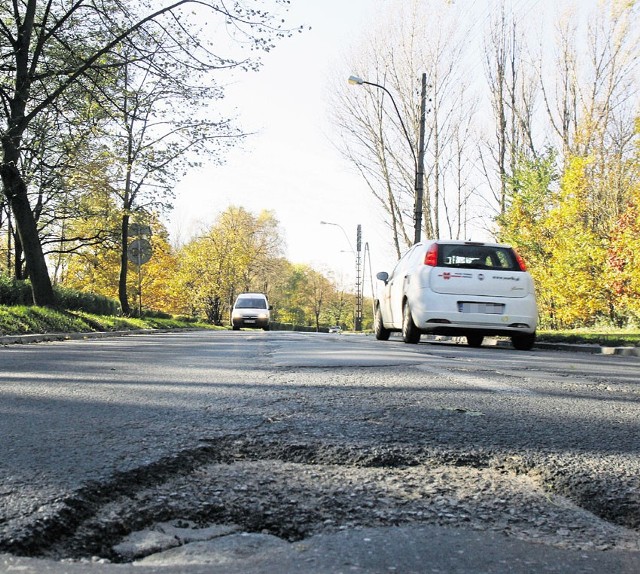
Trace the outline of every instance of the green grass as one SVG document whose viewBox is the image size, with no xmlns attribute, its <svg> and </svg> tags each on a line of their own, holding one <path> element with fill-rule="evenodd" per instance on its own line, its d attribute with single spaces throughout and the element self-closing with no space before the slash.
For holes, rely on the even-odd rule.
<svg viewBox="0 0 640 574">
<path fill-rule="evenodd" d="M 170 319 L 150 317 L 142 319 L 110 316 L 95 315 L 79 311 L 63 311 L 40 307 L 22 306 L 0 306 L 0 335 L 8 335 L 83 332 L 104 331 L 103 332 L 143 329 L 190 328 L 202 328 L 211 329 L 215 327 L 207 323 L 197 322 L 186 319 L 174 318 Z"/>
<path fill-rule="evenodd" d="M 635 329 L 586 328 L 582 329 L 551 331 L 542 330 L 538 332 L 537 340 L 547 342 L 556 342 L 580 344 L 594 344 L 604 346 L 621 346 L 636 347 L 640 346 L 640 330 Z"/>
<path fill-rule="evenodd" d="M 164 318 L 146 317 L 142 319 L 91 314 L 79 311 L 63 311 L 40 307 L 22 306 L 0 306 L 0 335 L 88 332 L 99 331 L 105 332 L 144 329 L 191 328 L 216 329 L 212 325 L 202 322 L 195 322 L 185 318 Z M 591 328 L 556 331 L 539 330 L 538 341 L 584 344 L 596 344 L 604 346 L 633 346 L 640 347 L 640 329 L 624 329 Z"/>
</svg>

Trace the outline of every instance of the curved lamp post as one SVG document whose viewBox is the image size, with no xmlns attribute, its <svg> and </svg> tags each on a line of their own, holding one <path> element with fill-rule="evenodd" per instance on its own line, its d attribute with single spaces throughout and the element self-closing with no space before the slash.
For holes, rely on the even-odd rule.
<svg viewBox="0 0 640 574">
<path fill-rule="evenodd" d="M 360 85 L 366 84 L 383 90 L 390 98 L 400 122 L 405 136 L 408 142 L 414 159 L 415 179 L 414 227 L 414 243 L 418 243 L 421 239 L 424 186 L 424 150 L 426 103 L 426 73 L 422 73 L 422 83 L 420 113 L 420 121 L 418 150 L 417 154 L 392 94 L 385 86 L 372 82 L 367 81 L 357 76 L 352 75 L 348 79 L 349 84 Z"/>
</svg>

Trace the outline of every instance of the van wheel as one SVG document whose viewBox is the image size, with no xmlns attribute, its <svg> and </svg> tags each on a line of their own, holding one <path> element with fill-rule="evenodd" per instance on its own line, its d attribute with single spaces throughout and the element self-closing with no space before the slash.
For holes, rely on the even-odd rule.
<svg viewBox="0 0 640 574">
<path fill-rule="evenodd" d="M 476 348 L 481 347 L 483 342 L 484 336 L 475 334 L 467 334 L 466 337 L 468 346 Z"/>
<path fill-rule="evenodd" d="M 420 340 L 421 333 L 420 333 L 413 320 L 410 308 L 408 302 L 406 302 L 403 308 L 402 338 L 405 343 L 412 344 L 417 344 Z"/>
<path fill-rule="evenodd" d="M 232 328 L 232 330 L 237 331 L 235 330 L 240 330 L 240 327 L 235 325 L 233 325 Z"/>
<path fill-rule="evenodd" d="M 383 320 L 381 312 L 379 307 L 377 305 L 374 320 L 374 330 L 376 339 L 385 341 L 389 339 L 391 331 L 385 328 L 383 324 Z"/>
<path fill-rule="evenodd" d="M 511 341 L 513 346 L 516 350 L 520 350 L 527 351 L 532 349 L 534 345 L 536 335 L 534 332 L 533 334 L 515 335 L 511 337 Z"/>
</svg>

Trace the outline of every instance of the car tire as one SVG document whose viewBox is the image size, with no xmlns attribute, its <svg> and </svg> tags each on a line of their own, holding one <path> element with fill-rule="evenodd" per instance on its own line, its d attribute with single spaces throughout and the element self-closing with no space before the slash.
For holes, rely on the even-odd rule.
<svg viewBox="0 0 640 574">
<path fill-rule="evenodd" d="M 270 331 L 270 326 L 267 326 L 263 327 L 263 330 L 266 331 Z"/>
<path fill-rule="evenodd" d="M 516 350 L 520 350 L 527 351 L 533 348 L 535 341 L 536 335 L 537 334 L 533 333 L 531 334 L 515 335 L 511 337 L 511 341 L 513 346 Z"/>
<path fill-rule="evenodd" d="M 387 341 L 390 337 L 391 331 L 385 328 L 383 324 L 383 320 L 381 312 L 379 307 L 377 305 L 374 320 L 374 330 L 375 336 L 377 340 Z"/>
<path fill-rule="evenodd" d="M 416 326 L 413 320 L 409 304 L 407 301 L 403 308 L 402 337 L 404 342 L 410 344 L 417 344 L 420 340 L 421 333 Z"/>
<path fill-rule="evenodd" d="M 468 346 L 476 348 L 481 347 L 484 339 L 484 336 L 476 334 L 467 334 L 466 337 Z"/>
<path fill-rule="evenodd" d="M 240 327 L 236 325 L 233 325 L 232 328 L 232 330 L 237 331 L 235 330 L 240 330 Z"/>
</svg>

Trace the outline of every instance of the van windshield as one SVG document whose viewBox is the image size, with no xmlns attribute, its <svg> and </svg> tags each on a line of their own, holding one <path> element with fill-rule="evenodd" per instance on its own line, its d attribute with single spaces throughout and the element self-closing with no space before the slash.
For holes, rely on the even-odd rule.
<svg viewBox="0 0 640 574">
<path fill-rule="evenodd" d="M 261 298 L 242 298 L 238 299 L 235 305 L 235 308 L 243 309 L 266 309 L 267 305 L 265 300 Z"/>
<path fill-rule="evenodd" d="M 438 251 L 438 266 L 445 267 L 483 269 L 499 269 L 507 271 L 521 271 L 520 266 L 512 249 L 507 247 L 500 247 L 484 245 L 464 244 L 462 245 L 458 244 L 452 245 L 440 244 Z"/>
</svg>

